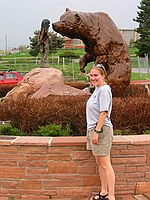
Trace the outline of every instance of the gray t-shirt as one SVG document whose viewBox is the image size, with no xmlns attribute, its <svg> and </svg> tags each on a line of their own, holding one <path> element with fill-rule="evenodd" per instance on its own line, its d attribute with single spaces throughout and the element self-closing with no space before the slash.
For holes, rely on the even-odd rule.
<svg viewBox="0 0 150 200">
<path fill-rule="evenodd" d="M 87 129 L 93 129 L 95 128 L 98 121 L 99 116 L 101 111 L 106 111 L 108 112 L 104 122 L 104 125 L 111 127 L 112 127 L 112 122 L 111 124 L 110 116 L 112 108 L 112 96 L 111 89 L 109 85 L 104 85 L 102 86 L 96 87 L 93 93 L 87 102 L 86 107 L 86 115 L 87 125 Z"/>
</svg>

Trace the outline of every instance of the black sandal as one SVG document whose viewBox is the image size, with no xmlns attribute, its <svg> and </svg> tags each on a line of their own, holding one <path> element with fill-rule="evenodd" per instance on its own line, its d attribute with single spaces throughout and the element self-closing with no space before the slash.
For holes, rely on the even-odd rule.
<svg viewBox="0 0 150 200">
<path fill-rule="evenodd" d="M 108 195 L 109 194 L 104 195 L 101 195 L 100 192 L 99 193 L 94 196 L 93 196 L 92 200 L 103 200 L 101 199 L 105 200 L 109 200 L 110 199 L 106 198 Z"/>
</svg>

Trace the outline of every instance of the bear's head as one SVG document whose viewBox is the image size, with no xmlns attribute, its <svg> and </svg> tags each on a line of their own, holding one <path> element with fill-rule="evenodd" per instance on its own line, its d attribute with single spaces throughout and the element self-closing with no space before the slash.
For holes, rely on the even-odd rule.
<svg viewBox="0 0 150 200">
<path fill-rule="evenodd" d="M 59 33 L 64 36 L 66 36 L 70 38 L 80 38 L 82 32 L 84 32 L 83 29 L 83 25 L 84 23 L 82 19 L 81 20 L 82 16 L 82 13 L 74 11 L 70 11 L 67 7 L 66 10 L 64 14 L 60 17 L 60 20 L 52 24 L 53 30 Z M 85 30 L 85 26 L 84 24 L 84 28 Z"/>
</svg>

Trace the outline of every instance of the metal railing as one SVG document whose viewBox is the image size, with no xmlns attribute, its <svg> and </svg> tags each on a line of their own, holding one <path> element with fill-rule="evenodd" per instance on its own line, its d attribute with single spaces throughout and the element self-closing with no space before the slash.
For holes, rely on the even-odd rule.
<svg viewBox="0 0 150 200">
<path fill-rule="evenodd" d="M 41 57 L 37 56 L 38 57 L 14 57 L 10 58 L 2 57 L 0 59 L 0 70 L 4 69 L 7 70 L 16 70 L 16 68 L 20 71 L 22 72 L 26 70 L 23 69 L 27 69 L 27 72 L 36 67 L 39 65 Z M 48 63 L 50 66 L 51 67 L 57 68 L 65 72 L 65 76 L 69 76 L 75 79 L 76 77 L 77 72 L 76 71 L 76 66 L 79 66 L 79 59 L 74 59 L 70 57 L 70 58 L 55 56 L 54 57 L 53 55 L 48 57 Z M 140 80 L 146 74 L 150 74 L 150 68 L 148 62 L 148 56 L 145 56 L 145 58 L 139 58 L 135 56 L 137 55 L 132 55 L 131 60 L 132 73 L 133 72 L 135 72 L 140 74 Z M 78 68 L 78 72 L 79 74 L 79 70 Z M 71 71 L 71 76 L 70 74 Z M 69 65 L 69 69 L 68 67 Z"/>
</svg>

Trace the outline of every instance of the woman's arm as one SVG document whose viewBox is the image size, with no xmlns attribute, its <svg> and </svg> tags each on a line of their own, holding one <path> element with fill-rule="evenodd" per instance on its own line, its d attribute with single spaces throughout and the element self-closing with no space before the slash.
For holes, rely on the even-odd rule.
<svg viewBox="0 0 150 200">
<path fill-rule="evenodd" d="M 97 125 L 95 129 L 97 131 L 101 131 L 103 125 L 106 117 L 107 115 L 107 111 L 102 111 L 104 112 L 100 112 L 100 113 Z M 93 144 L 98 144 L 98 133 L 94 132 L 92 139 Z"/>
</svg>

